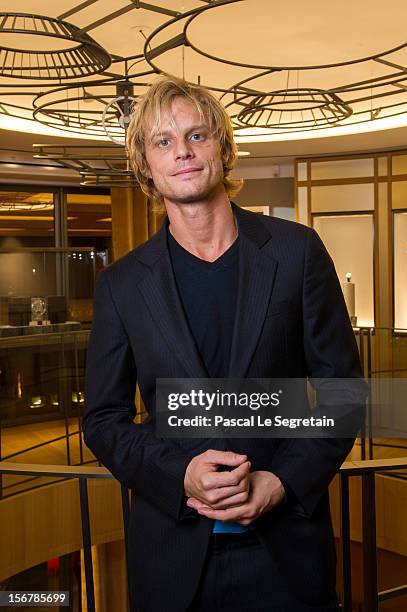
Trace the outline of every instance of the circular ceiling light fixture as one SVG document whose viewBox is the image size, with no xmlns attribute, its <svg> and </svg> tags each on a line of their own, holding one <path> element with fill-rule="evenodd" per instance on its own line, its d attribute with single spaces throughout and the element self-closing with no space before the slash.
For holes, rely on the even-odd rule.
<svg viewBox="0 0 407 612">
<path fill-rule="evenodd" d="M 45 16 L 22 13 L 1 12 L 0 17 L 0 75 L 20 79 L 43 80 L 51 81 L 87 77 L 104 71 L 110 66 L 112 59 L 108 52 L 86 33 L 81 31 L 77 26 L 60 19 Z M 18 49 L 7 46 L 7 39 L 13 34 L 12 40 L 15 45 L 16 33 L 19 37 L 20 45 Z M 33 42 L 35 36 L 42 48 L 35 48 Z"/>
<path fill-rule="evenodd" d="M 287 35 L 287 18 L 290 8 L 284 5 L 277 15 L 268 0 L 213 0 L 193 9 L 180 13 L 158 27 L 148 36 L 144 46 L 145 59 L 155 71 L 182 77 L 207 87 L 220 97 L 231 115 L 240 142 L 265 142 L 282 139 L 307 138 L 338 133 L 357 133 L 407 125 L 407 69 L 405 59 L 407 47 L 401 14 L 396 27 L 386 31 L 386 36 L 378 36 L 381 25 L 373 15 L 368 21 L 369 28 L 361 41 L 360 26 L 365 27 L 365 12 L 358 6 L 350 28 L 352 35 L 343 45 L 333 44 L 323 24 L 324 14 L 315 8 L 301 12 L 301 27 L 298 21 L 292 22 L 292 33 Z M 224 23 L 228 22 L 228 45 L 224 39 Z M 286 40 L 296 40 L 296 45 L 287 45 Z M 272 59 L 269 65 L 264 63 L 264 57 Z M 294 79 L 295 86 L 289 83 L 290 77 Z M 179 51 L 183 61 L 177 62 Z M 403 9 L 402 15 L 407 15 L 407 9 Z"/>
<path fill-rule="evenodd" d="M 261 94 L 248 94 L 237 98 L 226 106 L 230 108 L 241 107 L 232 117 L 239 126 L 254 128 L 281 129 L 288 129 L 293 130 L 322 128 L 337 124 L 352 115 L 352 109 L 335 94 L 320 89 L 302 88 L 293 88 Z"/>
<path fill-rule="evenodd" d="M 34 109 L 33 115 L 36 120 L 49 127 L 77 134 L 79 133 L 86 134 L 92 137 L 107 137 L 116 144 L 124 145 L 125 139 L 125 132 L 128 124 L 131 104 L 148 88 L 148 83 L 135 77 L 130 79 L 124 78 L 118 79 L 89 80 L 80 85 L 72 84 L 50 90 L 35 97 L 33 104 Z"/>
<path fill-rule="evenodd" d="M 122 145 L 66 145 L 44 144 L 33 145 L 35 150 L 35 158 L 55 161 L 65 168 L 78 171 L 81 178 L 81 185 L 90 186 L 117 187 L 140 187 L 133 172 L 129 168 L 129 163 L 127 151 Z"/>
</svg>

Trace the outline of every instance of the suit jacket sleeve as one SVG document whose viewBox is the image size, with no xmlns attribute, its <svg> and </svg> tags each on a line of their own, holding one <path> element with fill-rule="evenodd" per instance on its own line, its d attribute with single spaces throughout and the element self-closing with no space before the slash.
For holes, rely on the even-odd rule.
<svg viewBox="0 0 407 612">
<path fill-rule="evenodd" d="M 133 420 L 135 413 L 134 402 L 137 378 L 137 370 L 129 340 L 115 305 L 106 273 L 102 273 L 95 290 L 93 326 L 88 346 L 86 375 L 85 410 L 83 425 L 85 442 L 95 455 L 124 486 L 137 489 L 137 493 L 175 519 L 181 520 L 193 516 L 193 511 L 184 505 L 184 474 L 191 457 L 177 450 L 171 442 L 160 440 L 148 424 L 135 424 Z"/>
<path fill-rule="evenodd" d="M 329 406 L 324 404 L 324 394 L 339 407 L 352 419 L 354 437 L 340 438 L 304 438 L 288 439 L 283 442 L 279 451 L 275 456 L 270 470 L 282 479 L 298 503 L 297 509 L 300 514 L 311 516 L 322 498 L 326 493 L 328 485 L 352 448 L 355 438 L 363 420 L 367 386 L 363 379 L 357 347 L 341 288 L 331 259 L 315 230 L 309 230 L 305 251 L 303 290 L 303 343 L 308 377 L 318 379 L 321 389 L 317 390 L 317 413 L 329 415 Z M 322 379 L 330 379 L 325 383 L 335 388 L 326 393 Z"/>
</svg>

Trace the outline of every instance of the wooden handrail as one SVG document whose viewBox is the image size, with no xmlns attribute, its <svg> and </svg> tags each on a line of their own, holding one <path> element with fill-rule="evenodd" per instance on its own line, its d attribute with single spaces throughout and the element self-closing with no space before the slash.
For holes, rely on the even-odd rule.
<svg viewBox="0 0 407 612">
<path fill-rule="evenodd" d="M 104 467 L 73 466 L 37 464 L 29 464 L 13 462 L 0 461 L 0 473 L 32 475 L 68 478 L 113 478 L 113 475 Z"/>
<path fill-rule="evenodd" d="M 31 475 L 73 478 L 113 478 L 113 476 L 105 467 L 73 466 L 69 466 L 48 464 L 31 464 L 12 462 L 0 461 L 0 473 L 13 473 L 18 474 Z M 407 457 L 396 458 L 369 460 L 357 460 L 347 461 L 342 464 L 339 471 L 345 473 L 349 476 L 366 473 L 389 471 L 399 469 L 407 469 Z"/>
<path fill-rule="evenodd" d="M 401 457 L 399 458 L 378 459 L 372 460 L 357 460 L 347 461 L 343 463 L 340 469 L 340 472 L 345 472 L 349 476 L 365 473 L 369 473 L 379 471 L 389 471 L 391 470 L 407 468 L 407 457 Z"/>
</svg>

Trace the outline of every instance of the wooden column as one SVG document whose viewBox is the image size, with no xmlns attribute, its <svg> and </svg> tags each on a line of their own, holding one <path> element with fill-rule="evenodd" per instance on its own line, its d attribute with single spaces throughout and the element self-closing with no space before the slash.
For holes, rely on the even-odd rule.
<svg viewBox="0 0 407 612">
<path fill-rule="evenodd" d="M 116 612 L 128 612 L 128 591 L 124 543 L 123 539 L 98 545 L 97 551 L 99 574 L 99 585 L 100 589 L 99 596 L 99 612 L 109 612 L 113 610 Z"/>
<path fill-rule="evenodd" d="M 112 229 L 113 259 L 117 259 L 148 239 L 149 235 L 148 212 L 148 203 L 147 198 L 141 190 L 137 188 L 111 188 Z"/>
<path fill-rule="evenodd" d="M 148 199 L 140 189 L 136 188 L 111 188 L 112 227 L 113 259 L 117 259 L 144 242 L 156 232 L 161 226 L 162 221 L 165 217 L 165 212 L 158 212 L 148 203 Z"/>
<path fill-rule="evenodd" d="M 165 212 L 158 212 L 154 207 L 150 205 L 147 196 L 138 188 L 111 188 L 112 230 L 113 260 L 116 260 L 146 241 L 150 237 L 161 227 L 162 222 L 165 217 Z M 137 410 L 137 418 L 144 414 L 145 409 L 137 386 L 136 392 L 135 403 Z"/>
</svg>

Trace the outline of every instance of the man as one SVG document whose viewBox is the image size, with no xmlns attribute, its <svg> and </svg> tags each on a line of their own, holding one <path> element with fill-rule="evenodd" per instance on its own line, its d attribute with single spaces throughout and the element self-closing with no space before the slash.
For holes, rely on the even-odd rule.
<svg viewBox="0 0 407 612">
<path fill-rule="evenodd" d="M 94 322 L 88 352 L 84 431 L 87 445 L 121 482 L 134 490 L 128 545 L 131 597 L 136 611 L 277 611 L 336 610 L 335 559 L 327 486 L 352 447 L 353 439 L 161 439 L 155 435 L 155 395 L 157 378 L 361 378 L 361 371 L 355 341 L 333 264 L 314 230 L 301 225 L 244 211 L 229 202 L 238 185 L 229 175 L 237 157 L 230 120 L 219 102 L 205 89 L 167 77 L 153 84 L 136 109 L 127 135 L 132 166 L 144 192 L 165 205 L 168 220 L 154 237 L 109 267 L 100 277 L 95 294 Z M 150 417 L 141 426 L 133 423 L 136 382 Z M 362 385 L 346 403 L 357 406 L 364 392 Z"/>
</svg>

